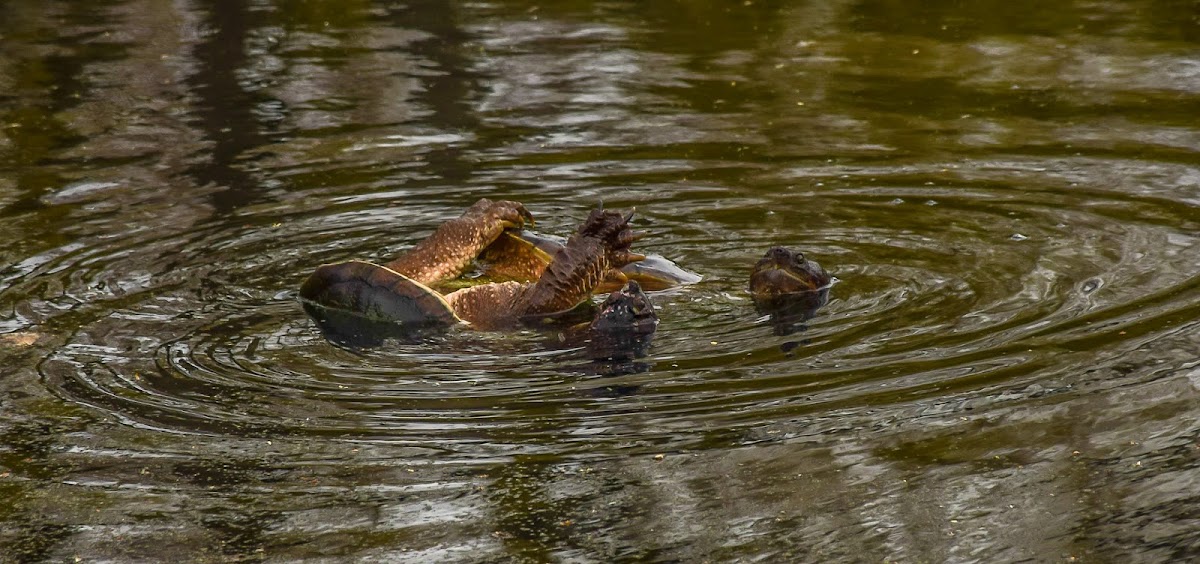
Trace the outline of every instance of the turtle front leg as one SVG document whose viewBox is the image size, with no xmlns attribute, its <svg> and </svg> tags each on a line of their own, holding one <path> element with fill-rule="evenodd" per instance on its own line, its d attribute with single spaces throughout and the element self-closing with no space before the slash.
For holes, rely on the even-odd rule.
<svg viewBox="0 0 1200 564">
<path fill-rule="evenodd" d="M 611 210 L 598 209 L 593 211 L 577 231 L 555 255 L 536 283 L 524 291 L 515 305 L 515 313 L 519 316 L 537 315 L 568 310 L 590 298 L 597 285 L 613 271 L 646 257 L 630 251 L 630 245 L 637 239 L 628 223 L 633 213 L 624 214 Z"/>
<path fill-rule="evenodd" d="M 532 216 L 521 203 L 510 201 L 494 201 L 484 198 L 475 203 L 459 217 L 444 223 L 430 236 L 385 266 L 423 284 L 432 285 L 458 277 L 486 247 L 494 241 L 507 229 L 519 229 L 534 221 Z"/>
</svg>

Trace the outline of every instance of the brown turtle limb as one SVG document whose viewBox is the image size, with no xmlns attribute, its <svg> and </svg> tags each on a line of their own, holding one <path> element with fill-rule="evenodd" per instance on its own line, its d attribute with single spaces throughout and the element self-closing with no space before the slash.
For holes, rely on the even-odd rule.
<svg viewBox="0 0 1200 564">
<path fill-rule="evenodd" d="M 478 258 L 486 276 L 494 280 L 505 281 L 531 282 L 539 279 L 555 253 L 564 246 L 565 240 L 528 231 L 507 230 L 480 254 Z M 648 255 L 645 259 L 628 264 L 620 269 L 612 269 L 605 278 L 594 290 L 597 294 L 605 294 L 621 289 L 627 280 L 636 280 L 643 290 L 654 291 L 696 283 L 702 278 L 698 275 L 685 270 L 661 255 Z M 636 233 L 635 241 L 644 234 Z"/>
<path fill-rule="evenodd" d="M 528 319 L 546 314 L 560 314 L 588 301 L 598 285 L 620 267 L 644 257 L 629 251 L 629 246 L 636 238 L 628 226 L 632 213 L 623 216 L 620 212 L 599 210 L 594 211 L 562 248 L 557 251 L 537 281 L 533 283 L 508 282 L 487 284 L 459 290 L 446 296 L 446 300 L 458 317 L 481 329 L 493 329 L 512 325 L 523 318 Z"/>
<path fill-rule="evenodd" d="M 597 285 L 613 270 L 645 258 L 630 251 L 630 245 L 636 239 L 628 224 L 634 212 L 625 215 L 613 210 L 596 209 L 568 240 L 564 247 L 557 252 L 536 283 L 529 287 L 519 296 L 514 305 L 514 312 L 519 316 L 537 315 L 568 310 L 585 300 L 589 299 Z"/>
<path fill-rule="evenodd" d="M 458 318 L 469 323 L 477 329 L 488 330 L 499 329 L 515 325 L 517 321 L 512 307 L 519 295 L 532 284 L 512 281 L 507 282 L 491 283 L 460 289 L 445 296 L 445 300 Z"/>
<path fill-rule="evenodd" d="M 633 215 L 599 209 L 592 212 L 580 228 L 554 256 L 535 283 L 504 282 L 467 288 L 443 297 L 425 284 L 455 275 L 508 226 L 517 226 L 531 218 L 520 204 L 482 200 L 460 217 L 449 222 L 403 257 L 385 266 L 356 261 L 320 266 L 301 287 L 300 297 L 309 304 L 342 310 L 366 317 L 410 323 L 451 325 L 461 319 L 480 329 L 499 329 L 512 326 L 531 318 L 552 319 L 577 307 L 591 306 L 590 298 L 599 283 L 612 271 L 644 257 L 630 251 L 630 244 L 636 239 L 627 223 Z"/>
<path fill-rule="evenodd" d="M 505 229 L 518 229 L 533 221 L 532 216 L 521 203 L 510 201 L 493 201 L 485 198 L 478 201 L 457 218 L 445 222 L 435 232 L 402 255 L 384 266 L 422 284 L 431 285 L 458 277 L 484 249 L 494 242 Z"/>
</svg>

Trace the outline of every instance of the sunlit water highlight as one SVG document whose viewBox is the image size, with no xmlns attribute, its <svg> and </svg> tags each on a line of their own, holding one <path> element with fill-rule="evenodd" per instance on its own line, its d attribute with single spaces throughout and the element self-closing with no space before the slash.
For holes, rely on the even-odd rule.
<svg viewBox="0 0 1200 564">
<path fill-rule="evenodd" d="M 262 2 L 247 8 L 184 2 L 171 7 L 81 2 L 15 8 L 0 62 L 4 140 L 0 145 L 1 257 L 1 356 L 12 371 L 0 389 L 0 483 L 14 503 L 0 514 L 0 539 L 24 559 L 156 558 L 167 539 L 198 559 L 404 558 L 415 561 L 972 560 L 1058 559 L 1179 560 L 1200 552 L 1187 505 L 1196 503 L 1200 324 L 1200 145 L 1196 18 L 1183 11 L 1089 4 L 1089 18 L 1049 18 L 1045 29 L 995 21 L 989 10 L 930 5 L 928 12 L 896 14 L 881 5 L 678 7 L 681 13 L 607 2 L 568 8 L 440 3 L 409 7 Z M 456 330 L 355 350 L 328 341 L 299 307 L 294 290 L 315 265 L 352 258 L 386 261 L 482 196 L 520 200 L 538 217 L 538 230 L 565 235 L 596 205 L 637 208 L 638 250 L 666 256 L 704 277 L 698 284 L 652 294 L 662 322 L 645 359 L 600 364 L 556 332 L 491 333 Z M 751 265 L 773 244 L 801 249 L 840 279 L 815 318 L 782 322 L 756 310 L 745 289 Z"/>
</svg>

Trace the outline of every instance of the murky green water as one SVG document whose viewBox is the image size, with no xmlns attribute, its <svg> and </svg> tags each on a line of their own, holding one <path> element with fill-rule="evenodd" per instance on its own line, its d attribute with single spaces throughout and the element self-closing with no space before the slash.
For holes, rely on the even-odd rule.
<svg viewBox="0 0 1200 564">
<path fill-rule="evenodd" d="M 1179 561 L 1200 558 L 1200 208 L 1200 6 L 1193 0 L 1059 2 L 635 2 L 97 1 L 12 1 L 0 8 L 0 397 L 0 561 L 286 560 L 456 562 L 759 561 Z M 547 232 L 566 233 L 597 204 L 637 208 L 642 251 L 662 254 L 705 276 L 703 283 L 653 295 L 663 320 L 648 356 L 635 366 L 597 366 L 550 333 L 457 333 L 355 352 L 327 343 L 295 301 L 295 288 L 318 263 L 356 258 L 387 260 L 482 196 L 523 201 Z M 800 326 L 777 325 L 757 314 L 744 289 L 752 262 L 776 243 L 802 249 L 841 280 L 819 315 Z"/>
</svg>

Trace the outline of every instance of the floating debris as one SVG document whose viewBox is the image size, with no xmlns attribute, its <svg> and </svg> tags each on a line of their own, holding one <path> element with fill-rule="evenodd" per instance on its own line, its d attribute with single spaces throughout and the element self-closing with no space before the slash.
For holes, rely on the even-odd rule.
<svg viewBox="0 0 1200 564">
<path fill-rule="evenodd" d="M 0 345 L 10 346 L 20 348 L 25 348 L 34 344 L 42 335 L 38 333 L 29 331 L 8 333 L 0 335 Z"/>
</svg>

